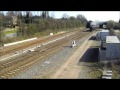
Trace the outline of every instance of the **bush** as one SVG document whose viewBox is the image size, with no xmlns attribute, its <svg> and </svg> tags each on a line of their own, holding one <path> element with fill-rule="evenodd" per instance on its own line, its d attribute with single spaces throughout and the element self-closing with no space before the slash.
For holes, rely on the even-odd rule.
<svg viewBox="0 0 120 90">
<path fill-rule="evenodd" d="M 114 29 L 120 29 L 120 23 L 116 23 Z"/>
<path fill-rule="evenodd" d="M 106 25 L 108 29 L 113 29 L 115 26 L 115 22 L 113 20 L 109 20 L 108 22 L 107 20 L 107 25 Z"/>
</svg>

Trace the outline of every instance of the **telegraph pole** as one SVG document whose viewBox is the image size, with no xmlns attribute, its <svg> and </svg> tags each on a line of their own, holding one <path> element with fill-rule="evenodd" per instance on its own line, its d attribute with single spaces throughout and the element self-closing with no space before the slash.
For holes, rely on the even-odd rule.
<svg viewBox="0 0 120 90">
<path fill-rule="evenodd" d="M 120 11 L 119 13 L 119 24 L 120 22 Z"/>
<path fill-rule="evenodd" d="M 4 15 L 3 11 L 0 11 L 0 15 L 1 13 L 0 18 L 1 18 L 0 25 L 0 46 L 4 43 L 2 41 L 3 29 L 3 15 Z"/>
</svg>

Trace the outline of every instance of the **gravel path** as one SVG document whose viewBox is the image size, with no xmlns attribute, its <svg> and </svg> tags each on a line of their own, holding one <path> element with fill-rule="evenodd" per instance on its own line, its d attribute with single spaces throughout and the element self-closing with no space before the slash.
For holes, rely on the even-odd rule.
<svg viewBox="0 0 120 90">
<path fill-rule="evenodd" d="M 55 71 L 55 70 L 67 61 L 68 57 L 69 57 L 77 50 L 78 46 L 82 44 L 85 40 L 87 38 L 83 38 L 79 40 L 76 40 L 76 42 L 77 46 L 73 48 L 70 47 L 71 43 L 70 41 L 69 44 L 70 45 L 64 46 L 64 49 L 63 50 L 48 58 L 44 60 L 43 60 L 36 64 L 31 67 L 30 67 L 18 75 L 11 78 L 18 79 L 22 79 L 23 77 L 23 79 L 27 78 L 29 79 L 39 76 L 39 78 L 48 78 L 46 77 Z"/>
</svg>

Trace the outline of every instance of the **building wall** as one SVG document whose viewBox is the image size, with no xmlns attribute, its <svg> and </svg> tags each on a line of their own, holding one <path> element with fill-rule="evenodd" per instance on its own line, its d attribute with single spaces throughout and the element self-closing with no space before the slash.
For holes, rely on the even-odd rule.
<svg viewBox="0 0 120 90">
<path fill-rule="evenodd" d="M 106 59 L 106 50 L 100 50 L 99 48 L 99 56 L 100 62 L 107 60 Z"/>
<path fill-rule="evenodd" d="M 106 36 L 109 36 L 109 32 L 99 32 L 96 34 L 96 38 L 97 40 L 106 41 Z"/>
<path fill-rule="evenodd" d="M 120 57 L 120 43 L 107 43 L 106 46 L 107 44 L 106 52 L 106 56 L 107 60 L 119 59 Z"/>
<path fill-rule="evenodd" d="M 96 35 L 96 40 L 100 40 L 100 33 L 99 31 Z"/>
<path fill-rule="evenodd" d="M 109 36 L 109 32 L 100 32 L 100 38 L 102 41 L 106 41 L 106 36 Z"/>
</svg>

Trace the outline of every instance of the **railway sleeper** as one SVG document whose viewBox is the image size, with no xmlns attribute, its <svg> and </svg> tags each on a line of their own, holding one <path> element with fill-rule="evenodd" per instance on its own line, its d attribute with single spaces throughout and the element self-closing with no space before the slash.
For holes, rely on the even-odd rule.
<svg viewBox="0 0 120 90">
<path fill-rule="evenodd" d="M 27 67 L 28 67 L 34 64 L 35 62 L 32 62 L 32 63 L 18 67 L 17 66 L 15 70 L 17 71 L 15 73 L 17 73 L 20 70 L 20 71 L 23 69 L 24 69 L 24 70 L 27 69 Z M 9 76 L 6 73 L 5 75 Z M 13 69 L 10 74 L 12 73 Z M 45 50 L 42 50 L 42 51 L 45 51 Z M 18 69 L 17 68 L 18 68 Z M 17 70 L 16 69 L 17 69 Z"/>
</svg>

